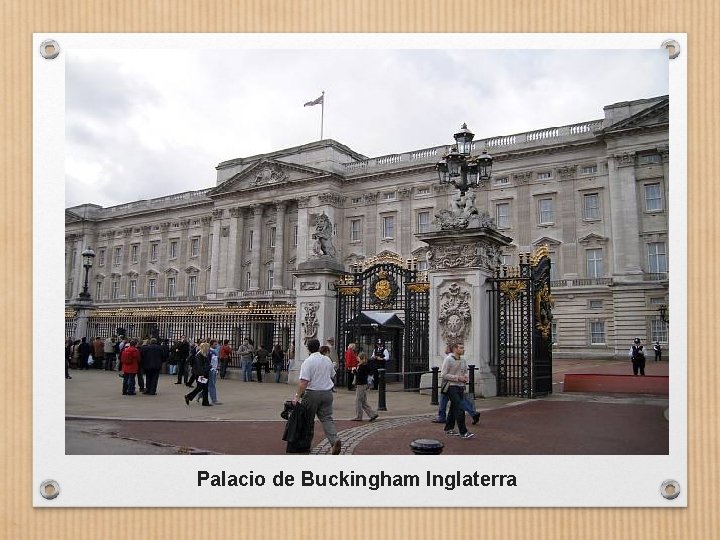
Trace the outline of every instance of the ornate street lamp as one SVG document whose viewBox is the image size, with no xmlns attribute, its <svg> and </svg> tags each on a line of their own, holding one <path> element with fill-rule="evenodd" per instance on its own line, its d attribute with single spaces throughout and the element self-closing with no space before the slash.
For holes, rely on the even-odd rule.
<svg viewBox="0 0 720 540">
<path fill-rule="evenodd" d="M 668 306 L 664 304 L 659 306 L 658 310 L 660 314 L 660 316 L 664 323 L 668 324 L 669 322 L 669 315 Z"/>
<path fill-rule="evenodd" d="M 95 254 L 91 247 L 87 247 L 81 254 L 83 261 L 83 266 L 85 270 L 85 276 L 84 280 L 83 291 L 79 294 L 79 298 L 85 300 L 90 300 L 91 296 L 88 290 L 88 277 L 90 269 L 93 265 Z"/>
<path fill-rule="evenodd" d="M 480 156 L 471 156 L 472 146 L 474 135 L 467 127 L 464 122 L 462 127 L 454 136 L 456 143 L 448 154 L 444 156 L 442 160 L 437 163 L 436 168 L 438 175 L 441 184 L 451 184 L 457 188 L 462 196 L 471 188 L 475 188 L 490 179 L 492 166 L 492 158 L 485 150 Z"/>
</svg>

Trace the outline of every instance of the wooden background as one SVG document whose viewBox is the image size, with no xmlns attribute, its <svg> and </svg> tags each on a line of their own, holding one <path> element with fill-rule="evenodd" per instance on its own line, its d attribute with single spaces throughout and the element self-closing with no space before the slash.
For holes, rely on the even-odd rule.
<svg viewBox="0 0 720 540">
<path fill-rule="evenodd" d="M 718 234 L 717 189 L 720 151 L 718 105 L 720 3 L 710 0 L 518 0 L 454 0 L 356 0 L 348 3 L 337 0 L 0 0 L 1 129 L 0 162 L 2 169 L 2 260 L 0 341 L 4 371 L 0 433 L 0 538 L 94 539 L 155 538 L 345 539 L 478 538 L 578 540 L 591 539 L 719 539 L 720 481 L 718 439 L 718 364 L 716 339 L 718 292 L 713 277 Z M 688 44 L 682 52 L 689 61 L 688 100 L 688 200 L 689 281 L 688 338 L 689 473 L 687 509 L 349 509 L 291 509 L 269 510 L 219 509 L 32 509 L 31 492 L 39 487 L 31 484 L 32 430 L 30 349 L 40 347 L 38 359 L 50 362 L 57 348 L 31 332 L 32 258 L 31 231 L 32 220 L 32 102 L 31 33 L 35 32 L 598 32 L 687 32 Z"/>
</svg>

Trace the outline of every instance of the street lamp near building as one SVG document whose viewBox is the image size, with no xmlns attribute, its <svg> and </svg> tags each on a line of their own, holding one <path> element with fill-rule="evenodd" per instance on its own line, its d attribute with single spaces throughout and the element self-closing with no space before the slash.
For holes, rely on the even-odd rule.
<svg viewBox="0 0 720 540">
<path fill-rule="evenodd" d="M 436 168 L 438 175 L 441 184 L 451 184 L 457 188 L 463 197 L 470 188 L 475 188 L 490 179 L 492 167 L 492 157 L 485 151 L 478 156 L 471 156 L 474 135 L 464 122 L 461 128 L 454 136 L 456 143 L 446 155 L 437 163 Z"/>
<path fill-rule="evenodd" d="M 89 269 L 93 266 L 95 255 L 95 253 L 89 245 L 81 254 L 85 271 L 83 290 L 79 295 L 80 300 L 90 300 L 91 296 L 88 290 L 88 283 Z"/>
<path fill-rule="evenodd" d="M 659 306 L 658 310 L 660 314 L 660 317 L 664 323 L 668 324 L 669 322 L 669 313 L 668 306 L 664 304 Z"/>
</svg>

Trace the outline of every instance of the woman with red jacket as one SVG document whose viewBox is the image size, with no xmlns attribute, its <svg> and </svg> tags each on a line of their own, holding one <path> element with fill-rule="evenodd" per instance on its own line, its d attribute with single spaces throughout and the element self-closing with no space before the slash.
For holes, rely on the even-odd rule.
<svg viewBox="0 0 720 540">
<path fill-rule="evenodd" d="M 358 358 L 356 352 L 356 347 L 355 343 L 349 343 L 344 355 L 345 359 L 345 368 L 347 376 L 347 387 L 349 391 L 355 390 L 353 384 L 355 376 L 355 371 L 358 365 Z"/>
<path fill-rule="evenodd" d="M 122 349 L 120 357 L 120 369 L 123 374 L 123 380 L 122 395 L 136 395 L 135 388 L 135 377 L 139 370 L 140 354 L 137 348 L 137 340 L 133 339 L 127 346 Z"/>
</svg>

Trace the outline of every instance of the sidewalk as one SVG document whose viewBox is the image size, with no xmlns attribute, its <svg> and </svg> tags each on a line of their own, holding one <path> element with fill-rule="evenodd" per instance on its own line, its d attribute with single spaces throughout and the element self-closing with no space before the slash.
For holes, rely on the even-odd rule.
<svg viewBox="0 0 720 540">
<path fill-rule="evenodd" d="M 613 361 L 556 361 L 554 367 L 554 393 L 551 397 L 532 400 L 513 398 L 489 398 L 475 400 L 482 419 L 477 426 L 467 425 L 477 436 L 467 441 L 444 436 L 442 425 L 429 422 L 437 414 L 437 406 L 430 405 L 430 396 L 413 392 L 403 392 L 397 385 L 390 385 L 386 398 L 387 409 L 376 422 L 351 422 L 354 412 L 354 393 L 338 387 L 334 397 L 334 418 L 344 444 L 343 453 L 362 454 L 410 454 L 409 443 L 418 438 L 440 439 L 446 446 L 444 453 L 463 454 L 664 454 L 668 448 L 667 422 L 663 416 L 668 400 L 651 396 L 638 396 L 562 394 L 562 378 L 565 372 L 627 373 L 629 363 Z M 284 401 L 294 394 L 294 386 L 265 381 L 245 383 L 235 378 L 218 380 L 218 397 L 223 404 L 204 408 L 197 403 L 185 404 L 183 396 L 189 389 L 183 385 L 174 385 L 175 376 L 161 375 L 157 396 L 121 396 L 121 380 L 115 371 L 70 371 L 74 379 L 66 381 L 66 422 L 68 439 L 78 433 L 93 434 L 107 442 L 107 453 L 112 454 L 113 440 L 133 441 L 170 449 L 175 453 L 284 454 L 286 445 L 281 439 L 285 422 L 279 417 Z M 326 453 L 327 445 L 320 426 L 316 424 L 313 453 Z M 667 363 L 648 362 L 647 374 L 667 374 Z M 369 403 L 376 409 L 378 392 L 370 392 Z M 98 453 L 75 449 L 72 453 Z"/>
</svg>

